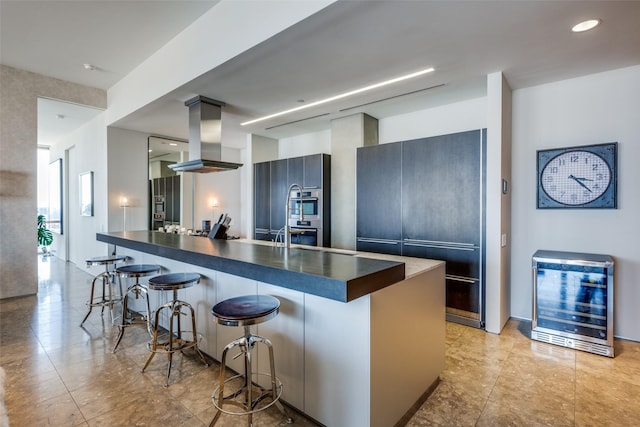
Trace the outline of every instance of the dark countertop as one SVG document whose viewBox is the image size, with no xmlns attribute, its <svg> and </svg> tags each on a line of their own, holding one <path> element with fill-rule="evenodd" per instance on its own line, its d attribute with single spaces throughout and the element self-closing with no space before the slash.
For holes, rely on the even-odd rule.
<svg viewBox="0 0 640 427">
<path fill-rule="evenodd" d="M 176 260 L 206 268 L 279 286 L 343 302 L 348 302 L 386 287 L 405 279 L 405 264 L 401 262 L 382 260 L 331 252 L 329 247 L 326 251 L 295 248 L 286 249 L 282 247 L 229 240 L 215 240 L 204 237 L 164 233 L 155 231 L 128 231 L 120 232 L 97 233 L 96 237 L 98 241 L 162 257 Z"/>
</svg>

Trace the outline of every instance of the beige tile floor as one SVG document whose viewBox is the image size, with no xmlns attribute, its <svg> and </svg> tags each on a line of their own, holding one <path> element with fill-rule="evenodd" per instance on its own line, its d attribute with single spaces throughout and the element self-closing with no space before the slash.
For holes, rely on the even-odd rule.
<svg viewBox="0 0 640 427">
<path fill-rule="evenodd" d="M 157 357 L 144 375 L 139 372 L 148 355 L 145 344 L 149 337 L 143 328 L 136 326 L 128 329 L 117 353 L 111 352 L 117 328 L 111 327 L 108 314 L 102 317 L 94 310 L 83 328 L 77 326 L 86 312 L 85 300 L 91 276 L 79 269 L 54 257 L 40 263 L 39 291 L 37 296 L 0 301 L 0 364 L 6 371 L 6 404 L 11 426 L 206 426 L 215 413 L 210 396 L 218 371 L 216 362 L 207 368 L 193 357 L 176 356 L 169 388 L 163 387 L 166 364 L 164 358 Z M 612 359 L 535 342 L 528 338 L 530 324 L 511 319 L 500 336 L 448 322 L 446 365 L 438 387 L 409 422 L 408 426 L 640 426 L 640 343 L 616 340 L 616 358 Z M 282 418 L 274 407 L 256 416 L 255 426 L 283 426 Z M 244 420 L 223 416 L 218 426 L 246 425 Z M 292 412 L 298 426 L 314 426 L 314 422 Z"/>
</svg>

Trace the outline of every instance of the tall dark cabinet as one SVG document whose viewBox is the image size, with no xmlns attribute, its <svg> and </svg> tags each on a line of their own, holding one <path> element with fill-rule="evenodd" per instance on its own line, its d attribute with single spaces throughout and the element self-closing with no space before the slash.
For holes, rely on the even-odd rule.
<svg viewBox="0 0 640 427">
<path fill-rule="evenodd" d="M 254 165 L 254 183 L 255 187 L 254 196 L 254 218 L 255 226 L 254 231 L 256 240 L 271 240 L 270 233 L 270 208 L 271 204 L 270 200 L 270 162 L 263 162 Z"/>
<path fill-rule="evenodd" d="M 275 240 L 278 233 L 285 225 L 285 208 L 287 196 L 287 191 L 290 185 L 296 183 L 307 189 L 322 189 L 323 199 L 321 216 L 323 225 L 317 229 L 323 239 L 317 238 L 326 246 L 330 246 L 330 191 L 331 183 L 330 174 L 331 164 L 329 154 L 316 154 L 311 155 L 258 163 L 254 163 L 254 238 L 258 240 Z"/>
<path fill-rule="evenodd" d="M 286 192 L 288 188 L 288 163 L 287 158 L 270 162 L 270 231 L 271 241 L 275 238 L 279 230 L 285 226 L 285 208 L 287 196 Z"/>
<path fill-rule="evenodd" d="M 477 327 L 484 326 L 484 251 L 485 149 L 486 129 L 367 147 L 358 149 L 357 177 L 357 249 L 410 256 L 446 260 L 447 316 L 449 320 Z M 400 241 L 400 248 L 390 243 Z"/>
<path fill-rule="evenodd" d="M 356 211 L 357 219 L 356 223 L 357 249 L 363 251 L 400 255 L 402 247 L 402 196 L 401 191 L 402 185 L 402 144 L 382 144 L 357 150 L 357 196 Z"/>
</svg>

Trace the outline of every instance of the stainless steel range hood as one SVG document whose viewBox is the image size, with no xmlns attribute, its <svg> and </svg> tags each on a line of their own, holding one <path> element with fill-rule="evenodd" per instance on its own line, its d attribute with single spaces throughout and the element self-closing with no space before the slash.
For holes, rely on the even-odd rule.
<svg viewBox="0 0 640 427">
<path fill-rule="evenodd" d="M 184 103 L 189 109 L 189 141 L 188 145 L 189 161 L 174 164 L 168 167 L 177 172 L 191 172 L 206 173 L 226 171 L 236 169 L 243 164 L 221 161 L 221 110 L 224 105 L 222 102 L 201 96 L 197 96 Z"/>
</svg>

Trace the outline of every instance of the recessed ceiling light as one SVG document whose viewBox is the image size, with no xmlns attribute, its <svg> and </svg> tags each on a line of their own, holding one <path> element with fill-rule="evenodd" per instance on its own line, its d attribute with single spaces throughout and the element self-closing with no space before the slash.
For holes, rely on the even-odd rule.
<svg viewBox="0 0 640 427">
<path fill-rule="evenodd" d="M 92 64 L 86 63 L 84 64 L 83 65 L 84 69 L 89 71 L 93 71 L 97 68 Z"/>
<path fill-rule="evenodd" d="M 152 149 L 148 149 L 148 151 L 150 154 L 153 150 Z"/>
<path fill-rule="evenodd" d="M 241 125 L 247 125 L 262 121 L 305 109 L 323 104 L 357 94 L 405 80 L 423 75 L 434 71 L 434 68 L 428 68 L 423 70 L 384 81 L 340 94 L 293 108 L 269 115 L 242 123 Z"/>
<path fill-rule="evenodd" d="M 582 32 L 590 30 L 594 28 L 600 24 L 602 22 L 598 19 L 589 19 L 591 20 L 586 20 L 579 23 L 573 26 L 572 29 L 573 32 Z"/>
<path fill-rule="evenodd" d="M 177 146 L 177 143 L 169 143 L 170 146 Z"/>
</svg>

